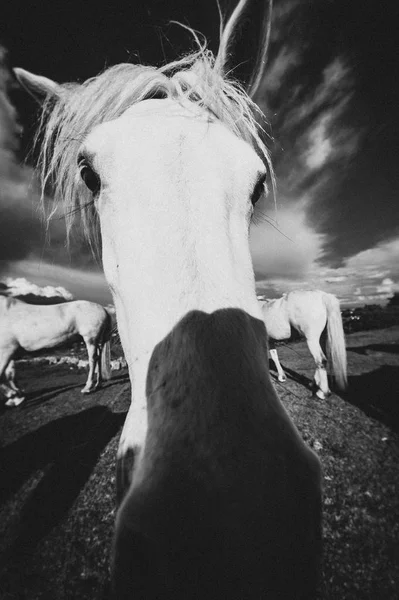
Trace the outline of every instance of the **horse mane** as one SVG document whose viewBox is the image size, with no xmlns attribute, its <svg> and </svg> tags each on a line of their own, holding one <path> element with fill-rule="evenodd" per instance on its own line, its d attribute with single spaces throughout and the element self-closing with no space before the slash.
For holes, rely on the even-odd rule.
<svg viewBox="0 0 399 600">
<path fill-rule="evenodd" d="M 199 49 L 160 68 L 126 63 L 110 67 L 98 75 L 81 84 L 63 84 L 59 94 L 47 98 L 43 105 L 36 141 L 40 148 L 38 164 L 41 174 L 43 211 L 45 191 L 50 185 L 56 202 L 48 217 L 48 222 L 55 212 L 58 202 L 63 203 L 68 235 L 76 212 L 82 212 L 82 222 L 84 231 L 91 244 L 98 245 L 98 236 L 97 218 L 90 193 L 81 181 L 77 170 L 77 157 L 81 143 L 94 127 L 102 123 L 118 118 L 131 106 L 146 99 L 157 98 L 169 98 L 181 102 L 188 102 L 210 112 L 238 137 L 250 143 L 269 169 L 273 188 L 275 190 L 275 180 L 269 152 L 262 140 L 264 131 L 260 122 L 264 116 L 240 83 L 229 77 L 224 71 L 228 60 L 228 50 L 234 31 L 248 0 L 241 0 L 221 32 L 219 49 L 216 57 L 189 27 Z"/>
</svg>

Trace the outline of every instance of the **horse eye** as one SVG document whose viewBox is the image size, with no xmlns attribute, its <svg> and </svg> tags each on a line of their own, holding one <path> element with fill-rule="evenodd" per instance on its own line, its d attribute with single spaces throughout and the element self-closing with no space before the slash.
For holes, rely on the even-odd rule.
<svg viewBox="0 0 399 600">
<path fill-rule="evenodd" d="M 80 172 L 80 176 L 83 181 L 88 189 L 95 195 L 99 192 L 101 187 L 101 183 L 100 179 L 98 175 L 91 166 L 86 163 L 80 163 L 79 166 Z"/>
<path fill-rule="evenodd" d="M 265 190 L 265 187 L 266 175 L 265 175 L 260 178 L 255 186 L 254 190 L 251 197 L 251 202 L 254 207 L 258 201 Z"/>
</svg>

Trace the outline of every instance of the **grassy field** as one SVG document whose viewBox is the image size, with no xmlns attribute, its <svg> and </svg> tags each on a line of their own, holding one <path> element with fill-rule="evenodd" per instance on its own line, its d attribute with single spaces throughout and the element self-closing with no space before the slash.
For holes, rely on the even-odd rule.
<svg viewBox="0 0 399 600">
<path fill-rule="evenodd" d="M 87 374 L 73 366 L 23 363 L 20 380 L 29 393 L 25 403 L 13 410 L 0 409 L 1 471 L 0 514 L 0 600 L 43 600 L 106 600 L 108 596 L 108 568 L 115 510 L 115 459 L 119 435 L 129 403 L 130 386 L 126 370 L 117 371 L 104 389 L 88 397 L 80 395 Z M 347 336 L 349 372 L 349 386 L 345 394 L 334 394 L 326 401 L 315 400 L 309 389 L 314 367 L 304 342 L 279 347 L 279 356 L 289 378 L 285 384 L 278 383 L 272 374 L 279 395 L 306 442 L 317 452 L 322 462 L 324 475 L 324 553 L 320 600 L 398 600 L 399 581 L 399 326 L 387 329 L 354 333 Z"/>
</svg>

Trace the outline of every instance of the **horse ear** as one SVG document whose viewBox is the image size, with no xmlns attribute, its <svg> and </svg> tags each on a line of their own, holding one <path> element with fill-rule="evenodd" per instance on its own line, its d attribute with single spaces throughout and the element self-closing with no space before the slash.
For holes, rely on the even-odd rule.
<svg viewBox="0 0 399 600">
<path fill-rule="evenodd" d="M 21 68 L 15 68 L 14 73 L 18 81 L 24 89 L 25 88 L 40 104 L 49 96 L 60 96 L 63 88 L 57 83 L 43 76 L 33 74 Z"/>
<path fill-rule="evenodd" d="M 269 46 L 273 0 L 239 0 L 233 12 L 224 26 L 222 32 L 218 54 L 216 62 L 222 72 L 229 72 L 243 84 L 250 97 L 255 97 L 265 70 L 268 46 Z"/>
<path fill-rule="evenodd" d="M 246 85 L 248 94 L 251 98 L 255 98 L 265 73 L 271 34 L 271 29 L 273 6 L 273 0 L 268 0 L 268 5 L 266 10 L 266 3 L 264 2 L 257 3 L 258 13 L 253 20 L 258 23 L 258 28 L 255 28 L 254 36 L 257 41 L 257 50 L 254 54 L 254 58 L 253 65 L 250 77 Z"/>
</svg>

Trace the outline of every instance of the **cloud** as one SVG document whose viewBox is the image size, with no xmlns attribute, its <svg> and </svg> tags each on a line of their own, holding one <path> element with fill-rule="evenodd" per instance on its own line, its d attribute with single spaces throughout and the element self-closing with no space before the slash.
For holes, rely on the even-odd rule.
<svg viewBox="0 0 399 600">
<path fill-rule="evenodd" d="M 18 120 L 16 110 L 11 102 L 9 94 L 15 85 L 14 80 L 7 66 L 7 51 L 4 47 L 0 45 L 0 174 L 2 175 L 9 167 L 8 162 L 13 160 L 14 154 L 19 148 L 19 137 L 22 132 L 22 128 Z"/>
<path fill-rule="evenodd" d="M 269 92 L 276 92 L 280 89 L 282 82 L 291 69 L 295 68 L 301 61 L 300 52 L 296 49 L 283 46 L 279 51 L 277 55 L 268 67 L 267 77 L 264 81 L 262 86 L 257 94 L 263 94 Z"/>
<path fill-rule="evenodd" d="M 99 269 L 93 257 L 90 249 L 77 224 L 69 248 L 67 244 L 66 228 L 62 207 L 58 207 L 48 227 L 44 221 L 41 208 L 40 190 L 31 167 L 20 167 L 17 178 L 0 178 L 0 262 L 21 260 L 33 256 L 38 260 L 42 259 L 79 268 L 88 267 Z M 53 203 L 50 198 L 45 198 L 45 204 Z"/>
<path fill-rule="evenodd" d="M 250 246 L 255 272 L 258 278 L 275 277 L 298 280 L 304 277 L 318 260 L 322 257 L 324 236 L 315 232 L 313 228 L 307 223 L 307 213 L 308 201 L 304 197 L 301 201 L 278 209 L 277 225 L 265 221 L 251 229 Z"/>
<path fill-rule="evenodd" d="M 363 251 L 348 259 L 346 263 L 347 267 L 355 271 L 360 270 L 370 278 L 380 278 L 382 273 L 390 272 L 392 278 L 399 278 L 399 236 L 392 239 L 380 243 L 373 247 Z M 385 281 L 390 281 L 390 278 L 384 278 Z"/>
<path fill-rule="evenodd" d="M 21 260 L 31 256 L 71 266 L 99 268 L 92 257 L 91 252 L 77 226 L 75 235 L 69 251 L 66 250 L 66 230 L 61 207 L 57 209 L 48 229 L 44 223 L 41 214 L 40 187 L 30 166 L 21 164 L 17 158 L 21 130 L 16 111 L 10 100 L 10 94 L 16 84 L 6 65 L 6 50 L 0 45 L 0 215 L 0 262 Z M 51 198 L 45 198 L 45 204 L 53 203 Z"/>
<path fill-rule="evenodd" d="M 253 231 L 251 243 L 258 282 L 275 294 L 296 287 L 317 287 L 330 291 L 351 302 L 378 301 L 383 302 L 395 292 L 399 281 L 397 240 L 398 232 L 397 173 L 391 149 L 397 136 L 397 120 L 387 121 L 385 108 L 394 104 L 391 85 L 386 87 L 386 101 L 365 76 L 368 64 L 363 64 L 360 52 L 367 49 L 367 60 L 381 51 L 365 36 L 351 40 L 351 25 L 345 29 L 345 35 L 338 33 L 341 16 L 333 2 L 320 6 L 293 0 L 282 0 L 275 6 L 269 64 L 257 100 L 271 122 L 274 144 L 272 156 L 277 176 L 280 229 L 296 241 L 294 253 L 287 240 L 279 239 L 265 225 Z M 360 18 L 369 32 L 374 26 L 366 14 Z"/>
<path fill-rule="evenodd" d="M 364 131 L 347 124 L 345 116 L 353 94 L 353 77 L 349 68 L 344 66 L 343 59 L 336 57 L 326 67 L 323 72 L 322 81 L 315 87 L 302 91 L 298 89 L 292 95 L 278 118 L 276 135 L 285 151 L 276 156 L 276 169 L 279 185 L 289 190 L 292 197 L 306 193 L 309 197 L 313 192 L 315 203 L 317 200 L 316 190 L 320 195 L 338 188 L 349 159 L 356 154 Z M 319 203 L 314 207 L 315 213 L 322 213 L 323 207 Z M 335 170 L 333 178 L 331 169 Z"/>
<path fill-rule="evenodd" d="M 330 283 L 336 283 L 340 282 L 347 281 L 347 276 L 341 275 L 337 276 L 333 276 L 327 277 L 325 278 L 325 282 L 329 284 Z"/>
<path fill-rule="evenodd" d="M 330 121 L 330 115 L 323 115 L 323 116 L 309 133 L 308 135 L 309 147 L 305 157 L 306 166 L 311 169 L 319 168 L 325 164 L 332 151 L 332 143 L 328 136 L 327 129 L 328 122 Z"/>
<path fill-rule="evenodd" d="M 396 286 L 392 279 L 388 278 L 385 278 L 377 288 L 377 293 L 381 294 L 385 294 L 392 295 L 394 291 Z"/>
<path fill-rule="evenodd" d="M 102 272 L 79 269 L 53 264 L 31 257 L 32 258 L 19 261 L 13 261 L 0 264 L 0 269 L 2 269 L 5 275 L 14 278 L 25 278 L 37 285 L 41 287 L 52 286 L 56 288 L 61 287 L 65 288 L 73 295 L 75 299 L 82 299 L 99 302 L 105 306 L 112 303 L 112 298 Z"/>
<path fill-rule="evenodd" d="M 386 270 L 379 270 L 375 271 L 373 267 L 364 274 L 364 277 L 368 279 L 379 279 L 384 278 L 388 274 L 389 270 L 385 269 Z"/>
<path fill-rule="evenodd" d="M 346 66 L 342 57 L 336 56 L 326 65 L 321 74 L 321 80 L 316 86 L 298 87 L 295 94 L 288 99 L 287 106 L 283 108 L 283 120 L 281 128 L 282 133 L 289 133 L 300 126 L 306 125 L 308 127 L 313 125 L 323 113 L 329 115 L 330 120 L 335 120 L 342 115 L 353 95 L 353 76 L 350 68 Z M 300 62 L 298 57 L 296 62 Z"/>
<path fill-rule="evenodd" d="M 302 2 L 283 0 L 276 7 L 272 29 L 273 33 L 268 70 L 265 74 L 257 101 L 271 122 L 274 144 L 272 156 L 277 176 L 278 189 L 284 204 L 300 202 L 305 194 L 309 202 L 306 211 L 308 227 L 312 227 L 315 234 L 324 235 L 323 260 L 328 264 L 337 263 L 364 248 L 367 237 L 360 232 L 352 233 L 353 215 L 350 208 L 359 193 L 353 189 L 353 198 L 348 197 L 351 188 L 346 179 L 352 176 L 370 123 L 359 119 L 355 109 L 355 103 L 359 103 L 358 91 L 359 81 L 353 57 L 345 52 L 346 46 L 335 44 L 335 34 L 326 28 L 330 21 L 337 17 L 336 10 L 332 5 L 324 8 L 310 7 Z M 331 37 L 330 43 L 322 47 L 324 25 L 327 38 Z M 376 238 L 368 235 L 368 241 L 374 244 Z M 314 42 L 316 36 L 321 47 Z"/>
<path fill-rule="evenodd" d="M 316 259 L 308 261 L 306 270 L 301 270 L 301 278 L 291 276 L 289 269 L 285 274 L 282 270 L 280 274 L 274 273 L 266 277 L 258 277 L 257 286 L 258 291 L 267 294 L 271 297 L 277 297 L 283 293 L 296 289 L 320 289 L 335 294 L 340 298 L 343 305 L 355 305 L 369 303 L 377 303 L 384 304 L 395 292 L 399 292 L 399 236 L 379 244 L 348 259 L 342 267 L 334 268 L 321 265 Z M 387 272 L 392 275 L 387 277 Z"/>
<path fill-rule="evenodd" d="M 24 277 L 13 278 L 11 277 L 7 277 L 2 281 L 6 286 L 6 294 L 13 297 L 31 295 L 52 298 L 57 297 L 66 300 L 73 300 L 73 295 L 62 286 L 55 286 L 48 285 L 41 287 L 29 281 Z"/>
<path fill-rule="evenodd" d="M 19 149 L 19 136 L 21 132 L 21 128 L 18 122 L 16 111 L 10 100 L 10 94 L 13 88 L 13 80 L 7 66 L 7 54 L 5 49 L 0 46 L 0 210 L 1 214 L 0 225 L 0 259 L 21 258 L 31 251 L 31 247 L 35 239 L 39 236 L 40 228 L 40 223 L 33 209 L 33 202 L 36 197 L 36 193 L 33 189 L 29 192 L 29 186 L 32 175 L 32 170 L 17 163 L 17 153 Z"/>
<path fill-rule="evenodd" d="M 274 4 L 272 16 L 271 39 L 272 41 L 279 41 L 282 36 L 287 33 L 287 29 L 290 29 L 293 19 L 295 19 L 295 14 L 301 7 L 302 0 L 281 0 Z"/>
<path fill-rule="evenodd" d="M 294 258 L 285 255 L 291 251 L 281 249 L 282 242 L 278 243 L 278 256 L 273 255 L 273 249 L 268 253 L 266 248 L 260 253 L 260 234 L 254 234 L 256 250 L 254 255 L 257 273 L 270 271 L 270 253 L 275 267 L 282 269 L 281 274 L 283 278 L 287 275 L 288 265 L 292 264 L 298 279 L 313 262 L 322 260 L 328 263 L 335 259 L 335 239 L 341 235 L 332 217 L 340 211 L 340 197 L 335 198 L 351 160 L 357 154 L 364 130 L 348 123 L 347 114 L 353 98 L 355 86 L 354 75 L 344 56 L 330 55 L 318 74 L 309 80 L 306 69 L 306 60 L 309 56 L 310 40 L 305 41 L 292 34 L 292 22 L 300 17 L 302 8 L 299 2 L 282 2 L 283 7 L 276 17 L 274 40 L 274 57 L 264 78 L 259 104 L 268 114 L 273 113 L 274 129 L 273 133 L 277 141 L 272 157 L 277 177 L 278 193 L 277 200 L 282 221 L 282 231 L 298 243 L 300 238 L 299 249 Z M 264 267 L 260 264 L 262 252 L 265 262 Z M 288 219 L 290 233 L 284 230 Z M 284 33 L 291 27 L 289 37 Z M 289 218 L 290 213 L 295 220 Z"/>
</svg>

